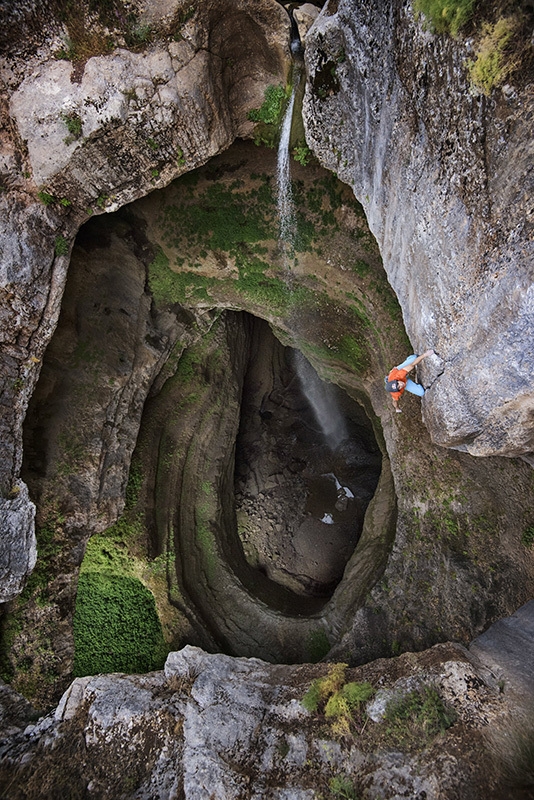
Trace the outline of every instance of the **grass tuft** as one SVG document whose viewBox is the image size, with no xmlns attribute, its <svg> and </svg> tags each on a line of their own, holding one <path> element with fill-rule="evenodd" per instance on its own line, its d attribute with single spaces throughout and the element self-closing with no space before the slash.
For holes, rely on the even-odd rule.
<svg viewBox="0 0 534 800">
<path fill-rule="evenodd" d="M 420 14 L 423 14 L 434 33 L 449 33 L 456 38 L 461 28 L 467 24 L 471 19 L 473 15 L 475 0 L 414 0 L 414 10 Z"/>
<path fill-rule="evenodd" d="M 489 95 L 494 88 L 501 86 L 517 67 L 517 61 L 509 55 L 508 50 L 517 28 L 517 21 L 511 17 L 499 19 L 495 24 L 486 23 L 482 29 L 482 36 L 475 59 L 468 62 L 469 77 L 473 85 L 482 90 L 485 95 Z"/>
</svg>

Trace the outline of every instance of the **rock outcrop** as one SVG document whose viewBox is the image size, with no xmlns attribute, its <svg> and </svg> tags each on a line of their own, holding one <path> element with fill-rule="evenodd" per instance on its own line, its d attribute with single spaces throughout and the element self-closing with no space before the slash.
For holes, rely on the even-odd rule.
<svg viewBox="0 0 534 800">
<path fill-rule="evenodd" d="M 169 655 L 164 671 L 144 676 L 113 675 L 79 678 L 70 686 L 53 714 L 29 725 L 29 713 L 21 708 L 11 724 L 2 723 L 0 786 L 14 800 L 88 793 L 93 798 L 186 798 L 308 800 L 321 796 L 351 796 L 390 799 L 408 795 L 416 798 L 467 797 L 477 800 L 519 798 L 520 788 L 506 785 L 506 779 L 519 764 L 510 733 L 518 743 L 529 728 L 519 731 L 512 718 L 518 706 L 492 675 L 460 646 L 440 645 L 419 655 L 407 654 L 398 659 L 371 663 L 355 671 L 334 665 L 288 667 L 268 665 L 256 659 L 235 659 L 189 647 Z M 301 702 L 310 686 L 323 678 L 330 682 L 327 697 L 349 684 L 368 696 L 344 716 L 344 733 L 340 733 L 341 712 L 334 714 L 308 699 L 307 710 Z M 3 706 L 14 708 L 16 700 L 4 691 L 0 696 Z M 509 734 L 496 757 L 496 744 L 503 729 Z M 402 697 L 410 701 L 397 714 Z M 420 697 L 426 697 L 426 707 L 417 704 Z"/>
<path fill-rule="evenodd" d="M 306 61 L 309 72 L 304 113 L 308 143 L 322 162 L 348 183 L 364 206 L 371 230 L 378 242 L 388 277 L 399 299 L 408 335 L 417 350 L 432 346 L 439 357 L 425 367 L 425 383 L 429 388 L 423 404 L 425 422 L 435 443 L 478 455 L 528 456 L 533 451 L 532 330 L 534 316 L 532 218 L 532 90 L 531 75 L 487 98 L 469 85 L 466 63 L 472 56 L 472 40 L 433 35 L 414 16 L 412 3 L 391 1 L 377 4 L 352 0 L 329 3 L 307 36 Z"/>
</svg>

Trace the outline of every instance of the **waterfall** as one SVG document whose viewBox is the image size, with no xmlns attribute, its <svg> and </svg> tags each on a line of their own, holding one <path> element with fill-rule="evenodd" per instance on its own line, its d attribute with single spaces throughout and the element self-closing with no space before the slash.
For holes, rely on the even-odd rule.
<svg viewBox="0 0 534 800">
<path fill-rule="evenodd" d="M 310 404 L 317 422 L 329 447 L 333 452 L 349 436 L 343 416 L 338 409 L 332 386 L 322 381 L 307 360 L 299 351 L 295 351 L 295 362 L 296 372 L 304 392 Z M 279 231 L 280 241 L 286 262 L 285 267 L 289 268 L 289 254 L 295 245 L 296 220 L 291 185 L 290 160 L 290 139 L 294 104 L 300 78 L 300 70 L 296 69 L 293 89 L 282 125 L 277 160 L 277 170 Z"/>
<path fill-rule="evenodd" d="M 295 351 L 295 362 L 296 372 L 305 395 L 312 409 L 315 418 L 320 428 L 325 440 L 331 451 L 335 451 L 343 441 L 348 438 L 348 431 L 345 420 L 338 407 L 334 393 L 333 386 L 321 380 L 312 366 L 300 352 Z"/>
<path fill-rule="evenodd" d="M 279 225 L 279 234 L 282 247 L 287 259 L 288 252 L 294 245 L 294 240 L 296 225 L 291 185 L 290 166 L 290 138 L 295 97 L 300 79 L 300 70 L 295 69 L 295 79 L 291 96 L 283 121 L 281 130 L 277 161 L 277 185 L 278 189 L 277 198 Z"/>
</svg>

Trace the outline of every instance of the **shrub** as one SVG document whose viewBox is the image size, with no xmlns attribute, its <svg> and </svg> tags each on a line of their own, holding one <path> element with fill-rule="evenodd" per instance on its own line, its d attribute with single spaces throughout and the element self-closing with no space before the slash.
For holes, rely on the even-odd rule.
<svg viewBox="0 0 534 800">
<path fill-rule="evenodd" d="M 475 0 L 414 0 L 414 8 L 416 12 L 423 14 L 429 23 L 432 30 L 437 33 L 449 33 L 453 36 L 457 36 L 459 31 L 472 17 Z"/>
<path fill-rule="evenodd" d="M 140 673 L 161 668 L 165 659 L 166 649 L 153 595 L 138 579 L 132 577 L 92 572 L 80 574 L 73 626 L 75 644 L 74 675 L 79 676 L 113 672 Z"/>
<path fill-rule="evenodd" d="M 262 106 L 258 109 L 251 109 L 248 114 L 248 119 L 254 122 L 262 122 L 268 125 L 276 125 L 280 123 L 287 98 L 287 94 L 283 86 L 278 86 L 270 85 L 265 91 L 265 98 Z"/>
<path fill-rule="evenodd" d="M 293 150 L 293 156 L 295 160 L 303 166 L 307 166 L 311 158 L 312 154 L 310 148 L 306 145 L 297 145 Z"/>
<path fill-rule="evenodd" d="M 55 254 L 58 256 L 62 256 L 67 254 L 69 249 L 68 243 L 64 236 L 58 235 L 55 239 Z"/>
<path fill-rule="evenodd" d="M 517 65 L 516 61 L 512 58 L 507 58 L 506 50 L 511 41 L 517 26 L 515 20 L 511 18 L 501 18 L 493 25 L 487 23 L 483 26 L 481 39 L 476 58 L 468 62 L 470 81 L 487 95 L 491 94 L 492 89 L 503 84 L 509 75 L 513 72 Z"/>
<path fill-rule="evenodd" d="M 526 547 L 531 548 L 534 544 L 534 524 L 524 530 L 521 539 L 522 544 Z"/>
<path fill-rule="evenodd" d="M 325 717 L 333 722 L 333 732 L 344 735 L 350 733 L 350 726 L 354 715 L 361 715 L 361 705 L 372 697 L 374 690 L 370 683 L 345 682 L 347 664 L 341 663 L 332 665 L 327 675 L 312 682 L 311 686 L 302 699 L 302 705 L 312 714 L 322 709 Z"/>
<path fill-rule="evenodd" d="M 426 685 L 409 692 L 400 698 L 391 700 L 386 709 L 385 719 L 388 724 L 388 733 L 399 743 L 409 744 L 414 741 L 424 743 L 438 734 L 443 732 L 453 724 L 456 718 L 455 712 L 445 706 L 436 688 L 430 685 Z"/>
</svg>

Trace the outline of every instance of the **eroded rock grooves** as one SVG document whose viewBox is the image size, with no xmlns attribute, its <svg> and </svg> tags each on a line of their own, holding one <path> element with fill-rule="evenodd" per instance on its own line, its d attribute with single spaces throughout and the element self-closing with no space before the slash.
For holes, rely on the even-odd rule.
<svg viewBox="0 0 534 800">
<path fill-rule="evenodd" d="M 0 348 L 0 567 L 2 611 L 1 675 L 43 712 L 53 708 L 75 669 L 72 623 L 79 569 L 121 574 L 151 591 L 168 649 L 198 644 L 213 655 L 188 647 L 170 656 L 164 675 L 79 677 L 52 716 L 23 731 L 37 715 L 22 697 L 2 688 L 6 740 L 0 742 L 0 787 L 18 797 L 89 793 L 96 797 L 267 798 L 305 800 L 342 790 L 360 796 L 468 796 L 478 800 L 520 798 L 517 758 L 508 745 L 532 734 L 521 716 L 532 692 L 498 652 L 511 629 L 529 643 L 530 603 L 475 651 L 484 664 L 462 649 L 472 638 L 528 601 L 534 593 L 534 486 L 532 482 L 532 177 L 531 66 L 486 98 L 467 84 L 474 29 L 455 38 L 432 34 L 413 13 L 412 2 L 332 0 L 316 18 L 317 8 L 294 11 L 307 47 L 303 126 L 291 141 L 302 164 L 291 163 L 298 232 L 287 264 L 277 243 L 273 152 L 250 142 L 274 133 L 247 116 L 262 104 L 267 86 L 284 86 L 291 71 L 289 16 L 275 0 L 208 0 L 196 6 L 168 0 L 145 9 L 111 0 L 115 18 L 107 22 L 81 0 L 78 23 L 54 15 L 55 4 L 4 4 L 1 11 L 24 32 L 1 57 L 0 208 L 1 317 Z M 349 428 L 349 441 L 327 453 L 314 420 L 292 383 L 295 353 L 331 387 Z M 394 739 L 379 724 L 386 697 L 414 697 L 433 697 L 447 722 L 439 738 Z M 323 698 L 310 713 L 300 703 L 312 679 L 371 682 L 372 701 L 332 724 Z M 398 417 L 383 390 L 383 375 L 411 350 L 435 349 L 416 377 L 428 388 L 424 399 L 406 398 Z M 286 663 L 325 659 L 331 664 L 288 666 L 220 655 L 220 651 Z M 83 28 L 83 54 L 57 53 Z M 39 554 L 35 564 L 34 514 Z"/>
</svg>

